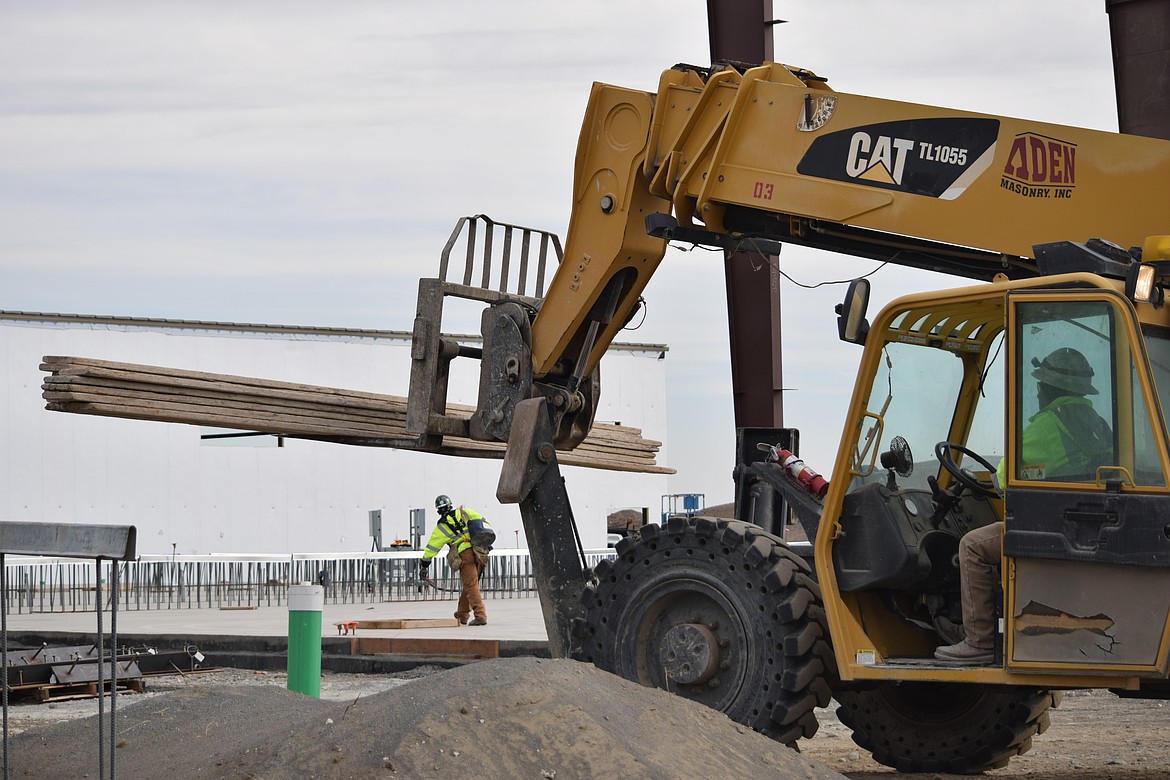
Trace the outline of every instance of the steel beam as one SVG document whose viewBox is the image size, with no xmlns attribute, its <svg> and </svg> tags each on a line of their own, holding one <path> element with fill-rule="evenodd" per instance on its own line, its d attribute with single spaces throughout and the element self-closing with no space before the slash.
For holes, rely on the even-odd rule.
<svg viewBox="0 0 1170 780">
<path fill-rule="evenodd" d="M 727 251 L 724 258 L 735 422 L 736 428 L 751 427 L 775 428 L 783 426 L 781 330 L 780 323 L 779 256 Z M 722 61 L 756 64 L 773 59 L 772 0 L 707 0 L 711 62 Z"/>
<path fill-rule="evenodd" d="M 1170 140 L 1170 4 L 1162 0 L 1106 0 L 1112 49 L 1119 128 L 1122 133 Z"/>
</svg>

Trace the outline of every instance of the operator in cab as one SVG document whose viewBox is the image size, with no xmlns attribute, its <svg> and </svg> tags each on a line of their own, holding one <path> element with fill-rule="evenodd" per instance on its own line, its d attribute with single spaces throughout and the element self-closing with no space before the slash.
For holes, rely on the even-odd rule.
<svg viewBox="0 0 1170 780">
<path fill-rule="evenodd" d="M 1030 418 L 1023 432 L 1019 459 L 1021 475 L 1029 479 L 1065 479 L 1079 481 L 1094 473 L 1097 467 L 1113 461 L 1112 433 L 1108 424 L 1096 411 L 1087 396 L 1099 393 L 1091 382 L 1094 372 L 1082 353 L 1068 346 L 1052 351 L 1043 361 L 1033 360 L 1040 411 Z M 994 661 L 995 628 L 994 621 L 994 597 L 1002 555 L 1003 521 L 969 531 L 961 539 L 959 552 L 960 584 L 965 638 L 957 644 L 936 648 L 935 658 L 946 662 L 986 666 Z M 999 485 L 1005 485 L 1006 458 L 999 463 L 996 474 Z"/>
<path fill-rule="evenodd" d="M 439 520 L 427 543 L 420 566 L 420 576 L 426 578 L 432 559 L 446 546 L 450 547 L 446 558 L 451 569 L 459 572 L 462 586 L 455 617 L 461 625 L 481 626 L 487 624 L 486 609 L 479 585 L 495 536 L 486 518 L 469 508 L 461 506 L 456 510 L 450 497 L 444 494 L 437 496 L 435 504 Z"/>
</svg>

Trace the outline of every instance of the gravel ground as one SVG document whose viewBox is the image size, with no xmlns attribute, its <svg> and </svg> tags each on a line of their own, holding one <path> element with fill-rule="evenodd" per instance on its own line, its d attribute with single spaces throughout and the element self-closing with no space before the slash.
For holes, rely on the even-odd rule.
<svg viewBox="0 0 1170 780">
<path fill-rule="evenodd" d="M 512 659 L 481 662 L 450 671 L 427 666 L 399 675 L 323 674 L 321 701 L 286 691 L 286 675 L 233 669 L 150 680 L 147 693 L 118 696 L 117 778 L 318 778 L 439 776 L 452 773 L 471 760 L 481 777 L 585 778 L 615 776 L 658 778 L 775 776 L 794 777 L 847 777 L 853 780 L 874 780 L 895 775 L 856 747 L 831 708 L 817 711 L 821 727 L 815 738 L 802 742 L 800 757 L 708 710 L 569 661 Z M 1042 780 L 1152 780 L 1170 777 L 1170 706 L 1160 701 L 1122 700 L 1102 691 L 1071 691 L 1052 715 L 1052 728 L 1034 740 L 1032 750 L 985 777 Z M 63 778 L 98 777 L 96 721 L 81 721 L 97 712 L 96 699 L 17 705 L 10 710 L 12 741 L 13 777 Z M 937 774 L 905 774 L 907 780 L 939 780 L 956 776 Z M 158 755 L 173 757 L 161 765 Z"/>
<path fill-rule="evenodd" d="M 490 779 L 631 777 L 668 780 L 686 777 L 777 777 L 825 780 L 842 776 L 714 711 L 659 690 L 643 688 L 586 664 L 565 660 L 515 658 L 482 661 L 397 681 L 391 687 L 370 693 L 371 681 L 381 688 L 387 681 L 366 676 L 352 681 L 339 674 L 325 677 L 322 700 L 284 690 L 282 676 L 235 672 L 187 677 L 169 692 L 154 684 L 150 694 L 119 696 L 115 776 L 120 780 L 183 780 L 187 778 L 299 778 L 448 777 L 467 773 Z M 23 722 L 24 731 L 10 740 L 12 776 L 68 780 L 99 776 L 96 723 L 74 717 L 54 724 Z M 54 708 L 59 717 L 75 708 L 71 705 Z"/>
<path fill-rule="evenodd" d="M 156 676 L 148 679 L 145 693 L 120 692 L 116 702 L 119 717 L 135 705 L 178 691 L 195 691 L 223 686 L 234 688 L 257 687 L 287 688 L 287 674 L 252 670 L 221 668 L 193 674 Z M 9 710 L 9 733 L 14 736 L 26 730 L 41 728 L 57 723 L 97 716 L 99 705 L 97 698 L 78 698 L 44 703 L 14 702 Z M 394 688 L 410 681 L 440 671 L 440 667 L 422 666 L 410 671 L 391 675 L 336 674 L 326 671 L 322 672 L 321 699 L 328 701 L 350 701 Z M 108 697 L 104 703 L 105 716 L 109 717 L 110 703 Z"/>
<path fill-rule="evenodd" d="M 1007 767 L 983 773 L 985 778 L 1027 778 L 1031 780 L 1168 780 L 1170 774 L 1170 702 L 1121 699 L 1106 691 L 1066 691 L 1059 708 L 1051 710 L 1051 727 L 1041 735 L 1034 737 L 1031 750 L 1012 759 Z M 957 778 L 962 776 L 948 774 L 914 773 L 899 774 L 875 762 L 852 742 L 850 730 L 839 722 L 831 710 L 818 710 L 821 728 L 813 739 L 801 743 L 804 755 L 840 772 L 852 780 L 932 780 Z"/>
</svg>

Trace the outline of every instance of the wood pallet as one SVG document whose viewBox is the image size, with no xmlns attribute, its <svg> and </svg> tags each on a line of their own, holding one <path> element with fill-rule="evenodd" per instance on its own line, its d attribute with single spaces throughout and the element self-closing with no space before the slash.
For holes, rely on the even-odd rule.
<svg viewBox="0 0 1170 780">
<path fill-rule="evenodd" d="M 98 683 L 93 681 L 87 682 L 12 686 L 10 693 L 14 699 L 31 698 L 40 703 L 58 702 L 70 700 L 96 698 L 98 694 Z M 145 682 L 142 678 L 126 679 L 119 679 L 117 685 L 119 692 L 127 691 L 140 692 L 145 691 Z M 111 689 L 111 681 L 107 679 L 103 687 L 107 695 Z"/>
<path fill-rule="evenodd" d="M 41 387 L 47 410 L 62 412 L 217 427 L 368 446 L 392 446 L 410 437 L 405 430 L 406 398 L 396 396 L 238 376 L 66 356 L 44 356 L 40 369 L 49 373 Z M 643 438 L 640 429 L 622 425 L 595 424 L 587 438 L 573 450 L 557 454 L 561 464 L 630 472 L 669 474 L 676 472 L 655 462 L 661 442 Z M 501 442 L 482 442 L 450 435 L 444 437 L 444 451 L 454 454 L 501 458 L 507 446 Z M 475 408 L 449 404 L 447 414 L 469 420 Z"/>
</svg>

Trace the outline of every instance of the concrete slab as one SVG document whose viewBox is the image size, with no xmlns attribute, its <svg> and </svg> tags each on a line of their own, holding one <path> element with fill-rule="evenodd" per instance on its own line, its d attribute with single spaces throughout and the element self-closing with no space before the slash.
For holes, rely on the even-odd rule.
<svg viewBox="0 0 1170 780">
<path fill-rule="evenodd" d="M 118 635 L 189 636 L 288 637 L 288 607 L 260 607 L 248 610 L 216 609 L 120 610 L 117 616 Z M 422 627 L 395 629 L 359 629 L 358 637 L 393 637 L 398 638 L 519 640 L 529 642 L 547 642 L 548 638 L 538 598 L 489 599 L 485 600 L 489 623 L 484 626 Z M 456 599 L 441 601 L 406 601 L 351 605 L 325 604 L 322 613 L 322 637 L 337 638 L 336 622 L 433 620 L 453 617 Z M 60 633 L 97 635 L 96 613 L 91 612 L 10 614 L 6 617 L 9 636 L 25 633 L 55 634 Z M 103 613 L 103 629 L 109 635 L 113 617 L 109 611 Z"/>
</svg>

